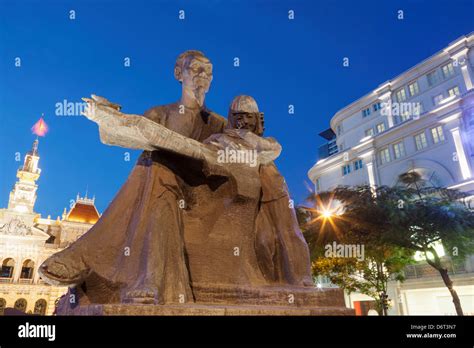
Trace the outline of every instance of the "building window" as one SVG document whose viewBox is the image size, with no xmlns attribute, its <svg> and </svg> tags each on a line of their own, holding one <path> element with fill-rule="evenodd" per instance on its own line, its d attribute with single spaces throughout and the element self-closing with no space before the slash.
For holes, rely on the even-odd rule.
<svg viewBox="0 0 474 348">
<path fill-rule="evenodd" d="M 429 86 L 432 86 L 439 82 L 439 75 L 437 70 L 435 70 L 427 74 L 427 78 Z"/>
<path fill-rule="evenodd" d="M 31 260 L 27 260 L 23 262 L 20 278 L 21 279 L 31 279 L 33 278 L 34 262 Z"/>
<path fill-rule="evenodd" d="M 374 104 L 373 103 L 373 108 L 374 112 L 380 110 L 382 108 L 381 103 L 382 102 L 378 102 Z"/>
<path fill-rule="evenodd" d="M 362 159 L 358 159 L 360 160 L 354 161 L 354 170 L 356 171 L 360 169 L 362 169 L 363 164 Z"/>
<path fill-rule="evenodd" d="M 41 315 L 45 315 L 46 313 L 47 304 L 46 300 L 42 299 L 40 299 L 36 301 L 34 309 L 34 314 Z"/>
<path fill-rule="evenodd" d="M 404 143 L 402 142 L 398 142 L 400 143 L 395 143 L 393 146 L 394 154 L 394 158 L 397 159 L 401 158 L 401 157 L 405 156 L 405 152 Z"/>
<path fill-rule="evenodd" d="M 433 98 L 433 104 L 436 106 L 440 104 L 443 100 L 444 98 L 443 94 L 440 94 L 434 97 Z"/>
<path fill-rule="evenodd" d="M 460 95 L 460 91 L 458 86 L 453 87 L 448 90 L 448 95 L 449 97 L 454 96 L 458 96 Z"/>
<path fill-rule="evenodd" d="M 15 263 L 13 259 L 11 258 L 7 258 L 2 262 L 2 266 L 0 272 L 0 277 L 3 278 L 12 278 L 13 276 L 13 272 Z"/>
<path fill-rule="evenodd" d="M 26 310 L 27 305 L 27 301 L 23 298 L 21 298 L 17 300 L 14 305 L 14 308 L 20 311 L 25 312 Z"/>
<path fill-rule="evenodd" d="M 380 164 L 384 164 L 390 162 L 390 153 L 388 148 L 382 149 L 384 150 L 379 151 L 379 156 Z"/>
<path fill-rule="evenodd" d="M 336 139 L 333 139 L 327 143 L 328 153 L 329 156 L 338 152 L 338 148 L 337 146 Z"/>
<path fill-rule="evenodd" d="M 424 132 L 415 136 L 416 149 L 419 150 L 421 150 L 427 147 L 428 146 L 426 136 Z"/>
<path fill-rule="evenodd" d="M 363 117 L 366 117 L 370 115 L 370 108 L 365 108 L 367 109 L 363 109 L 362 112 Z"/>
<path fill-rule="evenodd" d="M 348 175 L 350 172 L 351 174 L 351 166 L 349 163 L 348 165 L 344 165 L 342 168 L 342 172 L 343 176 Z"/>
<path fill-rule="evenodd" d="M 375 135 L 374 134 L 374 129 L 372 128 L 368 128 L 370 129 L 365 130 L 365 135 L 366 137 L 371 136 Z"/>
<path fill-rule="evenodd" d="M 338 125 L 337 128 L 337 136 L 340 136 L 342 134 L 343 130 L 342 125 Z"/>
<path fill-rule="evenodd" d="M 420 116 L 424 111 L 423 103 L 421 102 L 416 102 L 414 106 L 413 115 L 416 116 Z"/>
<path fill-rule="evenodd" d="M 411 97 L 419 93 L 419 87 L 417 81 L 414 82 L 408 85 L 409 94 Z"/>
<path fill-rule="evenodd" d="M 454 68 L 452 63 L 448 63 L 442 67 L 442 72 L 443 76 L 445 79 L 450 77 L 454 75 Z"/>
<path fill-rule="evenodd" d="M 321 187 L 320 186 L 320 178 L 317 178 L 315 182 L 315 188 L 316 192 L 320 192 Z"/>
<path fill-rule="evenodd" d="M 396 98 L 398 102 L 402 102 L 406 100 L 406 93 L 404 88 L 401 89 L 396 92 Z"/>
<path fill-rule="evenodd" d="M 408 110 L 404 108 L 403 108 L 401 112 L 400 118 L 402 123 L 403 122 L 404 122 L 410 119 L 410 110 Z"/>
<path fill-rule="evenodd" d="M 385 131 L 385 124 L 383 123 L 378 124 L 376 125 L 377 133 L 383 133 L 381 132 Z"/>
<path fill-rule="evenodd" d="M 445 140 L 445 139 L 442 126 L 438 126 L 436 127 L 431 129 L 432 139 L 433 137 L 433 143 L 435 144 Z"/>
<path fill-rule="evenodd" d="M 4 298 L 0 298 L 0 316 L 4 315 L 4 311 L 6 307 L 6 300 Z"/>
</svg>

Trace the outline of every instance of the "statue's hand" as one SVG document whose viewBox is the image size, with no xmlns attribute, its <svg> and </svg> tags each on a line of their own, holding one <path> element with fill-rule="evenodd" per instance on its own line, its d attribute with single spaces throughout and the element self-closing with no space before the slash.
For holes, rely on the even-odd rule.
<svg viewBox="0 0 474 348">
<path fill-rule="evenodd" d="M 105 98 L 91 94 L 92 99 L 88 98 L 82 98 L 87 104 L 85 110 L 82 114 L 90 120 L 100 124 L 107 120 L 112 121 L 114 117 L 114 111 L 120 111 L 121 107 L 119 104 L 112 103 Z"/>
</svg>

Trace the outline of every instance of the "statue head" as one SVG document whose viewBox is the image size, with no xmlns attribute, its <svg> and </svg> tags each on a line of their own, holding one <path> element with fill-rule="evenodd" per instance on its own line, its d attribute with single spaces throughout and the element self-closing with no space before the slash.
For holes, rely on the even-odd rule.
<svg viewBox="0 0 474 348">
<path fill-rule="evenodd" d="M 263 112 L 259 112 L 258 106 L 254 98 L 245 95 L 241 95 L 234 98 L 229 109 L 227 127 L 235 129 L 247 129 L 260 136 L 262 136 L 264 131 L 264 125 Z"/>
<path fill-rule="evenodd" d="M 190 93 L 195 96 L 197 101 L 202 105 L 205 95 L 208 91 L 213 78 L 212 69 L 213 67 L 210 61 L 201 51 L 193 50 L 188 50 L 178 56 L 175 66 L 174 73 L 175 78 L 183 85 L 183 89 L 188 93 Z"/>
</svg>

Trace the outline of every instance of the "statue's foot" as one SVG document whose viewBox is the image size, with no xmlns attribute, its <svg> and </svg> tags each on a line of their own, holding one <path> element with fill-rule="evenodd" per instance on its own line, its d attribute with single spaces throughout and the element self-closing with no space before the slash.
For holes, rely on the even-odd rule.
<svg viewBox="0 0 474 348">
<path fill-rule="evenodd" d="M 63 286 L 77 284 L 81 283 L 90 273 L 90 269 L 80 260 L 75 262 L 64 259 L 60 255 L 55 255 L 49 258 L 40 266 L 38 271 L 41 277 L 47 282 L 53 285 L 58 285 Z"/>
<path fill-rule="evenodd" d="M 139 287 L 126 291 L 125 295 L 124 302 L 130 303 L 147 304 L 154 304 L 158 303 L 157 290 L 150 287 L 145 286 L 143 287 Z"/>
</svg>

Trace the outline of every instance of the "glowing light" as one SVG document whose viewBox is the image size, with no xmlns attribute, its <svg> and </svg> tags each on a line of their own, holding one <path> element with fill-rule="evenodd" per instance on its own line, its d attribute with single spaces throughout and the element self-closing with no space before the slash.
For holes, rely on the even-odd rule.
<svg viewBox="0 0 474 348">
<path fill-rule="evenodd" d="M 327 219 L 331 218 L 333 214 L 332 213 L 331 211 L 327 210 L 323 210 L 321 213 L 322 217 L 326 219 Z"/>
<path fill-rule="evenodd" d="M 44 121 L 42 117 L 34 124 L 34 125 L 32 128 L 32 132 L 38 136 L 45 136 L 48 131 L 48 127 L 45 121 Z"/>
</svg>

